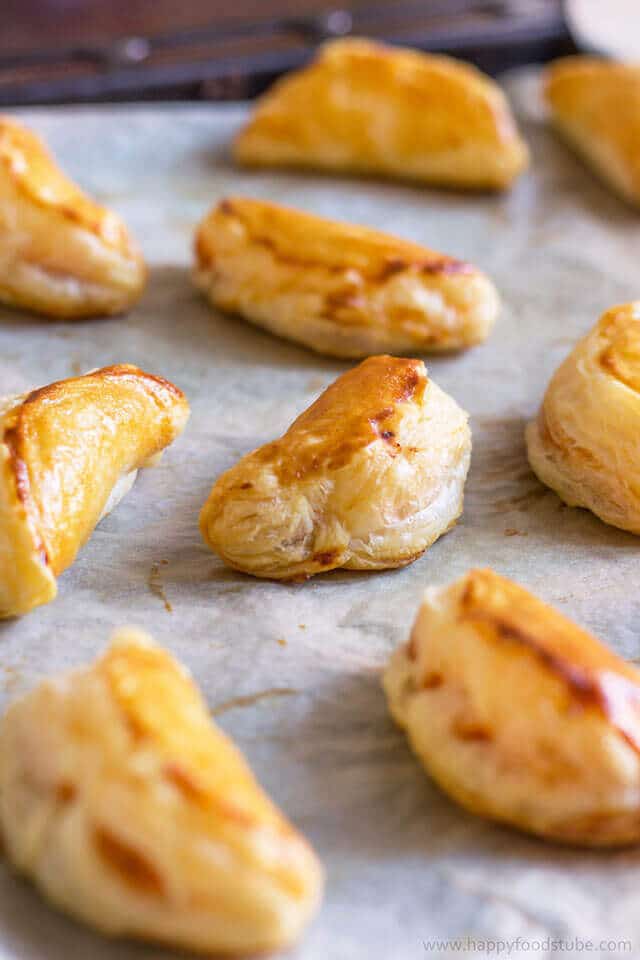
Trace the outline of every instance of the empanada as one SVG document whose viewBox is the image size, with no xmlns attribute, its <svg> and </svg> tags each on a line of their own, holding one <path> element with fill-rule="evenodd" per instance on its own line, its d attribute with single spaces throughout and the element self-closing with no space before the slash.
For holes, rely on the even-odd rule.
<svg viewBox="0 0 640 960">
<path fill-rule="evenodd" d="M 215 306 L 237 313 L 268 330 L 326 354 L 342 357 L 361 357 L 387 351 L 395 353 L 453 350 L 484 341 L 496 318 L 500 302 L 492 282 L 473 266 L 425 248 L 364 227 L 333 221 L 262 201 L 236 197 L 222 201 L 202 222 L 197 232 L 195 281 Z"/>
<path fill-rule="evenodd" d="M 111 366 L 77 378 L 57 382 L 23 396 L 0 399 L 0 617 L 17 616 L 53 599 L 57 592 L 56 577 L 68 567 L 101 518 L 112 509 L 133 484 L 137 470 L 151 462 L 183 429 L 190 411 L 183 393 L 169 382 L 130 365 Z"/>
<path fill-rule="evenodd" d="M 540 480 L 549 486 L 569 505 L 586 507 L 607 523 L 640 535 L 640 301 L 612 308 L 604 314 L 591 332 L 579 342 L 551 379 L 537 418 L 527 426 L 526 436 L 529 462 Z"/>
<path fill-rule="evenodd" d="M 586 56 L 573 56 L 554 62 L 545 71 L 545 97 L 550 109 L 551 120 L 556 128 L 602 178 L 627 201 L 640 206 L 640 65 L 625 64 Z"/>
<path fill-rule="evenodd" d="M 438 785 L 469 811 L 557 841 L 588 846 L 622 845 L 640 840 L 640 672 L 603 646 L 598 640 L 516 584 L 489 570 L 478 570 L 443 588 L 430 587 L 425 593 L 408 643 L 394 653 L 383 679 L 392 715 L 405 730 L 413 749 Z"/>
<path fill-rule="evenodd" d="M 497 84 L 471 65 L 449 58 L 352 38 L 328 42 L 309 66 L 281 79 L 259 100 L 254 113 L 235 141 L 234 154 L 239 163 L 260 166 L 296 166 L 398 177 L 449 187 L 480 189 L 506 189 L 528 164 L 528 150 L 518 131 L 507 100 Z"/>
<path fill-rule="evenodd" d="M 127 309 L 139 298 L 146 279 L 146 269 L 139 250 L 119 217 L 91 200 L 62 173 L 40 139 L 30 131 L 7 117 L 0 117 L 0 302 L 61 319 L 72 319 L 119 313 Z"/>
<path fill-rule="evenodd" d="M 298 581 L 335 568 L 373 570 L 403 566 L 418 558 L 435 540 L 452 527 L 462 511 L 463 490 L 470 459 L 471 440 L 466 413 L 428 377 L 422 361 L 378 355 L 340 376 L 291 426 L 281 438 L 250 453 L 217 480 L 202 511 L 199 525 L 206 543 L 232 567 L 259 577 Z"/>
<path fill-rule="evenodd" d="M 46 682 L 10 707 L 0 724 L 0 828 L 7 856 L 56 906 L 107 935 L 137 937 L 211 954 L 277 949 L 297 938 L 319 902 L 322 885 L 322 870 L 312 850 L 263 793 L 237 748 L 210 720 L 207 707 L 186 671 L 169 655 L 135 630 L 122 630 L 94 665 Z"/>
</svg>

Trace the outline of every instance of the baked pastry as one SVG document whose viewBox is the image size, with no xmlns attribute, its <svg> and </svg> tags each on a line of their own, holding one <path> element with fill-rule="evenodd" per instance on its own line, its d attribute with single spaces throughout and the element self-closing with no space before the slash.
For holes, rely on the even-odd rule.
<svg viewBox="0 0 640 960">
<path fill-rule="evenodd" d="M 529 462 L 540 480 L 551 488 L 569 505 L 588 508 L 605 522 L 640 535 L 640 333 L 640 300 L 612 308 L 605 312 L 593 330 L 579 342 L 551 379 L 537 418 L 527 426 L 526 437 Z"/>
<path fill-rule="evenodd" d="M 640 65 L 627 64 L 586 56 L 574 56 L 561 59 L 551 64 L 545 71 L 544 90 L 553 125 L 610 187 L 631 203 L 640 205 L 640 71 Z"/>
<path fill-rule="evenodd" d="M 435 540 L 452 527 L 462 511 L 464 485 L 469 465 L 471 442 L 466 413 L 428 377 L 422 361 L 378 355 L 340 376 L 291 426 L 281 438 L 248 454 L 217 480 L 202 511 L 199 524 L 205 541 L 229 566 L 258 577 L 301 581 L 321 572 L 338 568 L 374 570 L 404 566 L 419 557 Z"/>
<path fill-rule="evenodd" d="M 111 211 L 96 204 L 63 174 L 41 140 L 33 133 L 9 118 L 0 116 L 0 302 L 61 319 L 73 319 L 124 312 L 140 297 L 146 278 L 146 269 L 140 252 L 120 218 Z"/>
<path fill-rule="evenodd" d="M 505 189 L 528 166 L 528 150 L 518 131 L 506 97 L 491 79 L 464 61 L 356 39 L 342 39 L 325 44 L 312 64 L 279 80 L 261 99 L 234 144 L 235 159 L 242 164 L 261 166 L 293 166 L 399 177 L 449 187 L 472 189 Z"/>
<path fill-rule="evenodd" d="M 71 564 L 101 518 L 111 511 L 133 484 L 138 469 L 149 464 L 183 429 L 190 411 L 183 393 L 171 383 L 127 364 L 100 369 L 84 376 L 58 382 L 22 396 L 0 399 L 0 617 L 17 616 L 53 599 L 57 594 L 56 577 Z"/>
<path fill-rule="evenodd" d="M 561 842 L 591 846 L 623 845 L 640 840 L 640 672 L 607 649 L 598 640 L 521 587 L 489 570 L 475 570 L 446 587 L 430 587 L 425 593 L 408 643 L 394 653 L 383 679 L 392 715 L 407 734 L 412 748 L 440 787 L 469 811 Z"/>
<path fill-rule="evenodd" d="M 323 872 L 312 850 L 263 793 L 237 748 L 210 720 L 207 707 L 186 671 L 168 654 L 135 630 L 122 630 L 94 665 L 44 683 L 10 707 L 0 724 L 0 827 L 9 861 L 41 890 L 56 906 L 110 936 L 131 936 L 212 954 L 276 949 L 296 939 L 320 900 Z"/>
<path fill-rule="evenodd" d="M 328 355 L 357 358 L 387 351 L 395 353 L 452 350 L 470 346 L 485 340 L 499 311 L 499 298 L 491 281 L 472 266 L 426 248 L 364 227 L 333 221 L 262 201 L 236 197 L 221 201 L 202 222 L 197 232 L 195 281 L 215 306 L 238 314 L 268 330 Z"/>
</svg>

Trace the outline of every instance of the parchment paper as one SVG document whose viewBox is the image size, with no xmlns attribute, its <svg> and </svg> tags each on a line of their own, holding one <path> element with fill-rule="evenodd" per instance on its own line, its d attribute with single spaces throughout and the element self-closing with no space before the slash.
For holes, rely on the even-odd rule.
<svg viewBox="0 0 640 960">
<path fill-rule="evenodd" d="M 448 954 L 425 943 L 432 938 L 529 938 L 514 956 L 565 956 L 574 937 L 594 940 L 593 956 L 640 955 L 640 852 L 590 854 L 560 849 L 470 817 L 452 804 L 431 784 L 388 717 L 378 674 L 394 646 L 405 639 L 424 586 L 457 577 L 472 565 L 489 565 L 524 584 L 608 641 L 626 658 L 640 657 L 640 540 L 601 523 L 587 512 L 566 508 L 530 474 L 524 453 L 523 426 L 538 404 L 550 374 L 576 341 L 608 306 L 639 296 L 640 231 L 638 217 L 596 182 L 540 122 L 529 74 L 511 82 L 533 153 L 531 171 L 505 197 L 460 195 L 417 187 L 318 176 L 237 172 L 228 160 L 227 143 L 245 115 L 245 106 L 121 106 L 31 110 L 18 114 L 47 138 L 67 171 L 100 200 L 122 213 L 144 247 L 152 272 L 142 304 L 126 318 L 84 323 L 46 323 L 0 308 L 0 393 L 14 392 L 106 364 L 129 361 L 173 380 L 186 391 L 193 408 L 191 423 L 157 468 L 143 472 L 126 500 L 102 523 L 74 566 L 59 579 L 59 599 L 20 620 L 0 624 L 0 706 L 45 675 L 88 661 L 104 646 L 112 628 L 130 623 L 147 629 L 191 668 L 213 710 L 240 696 L 248 699 L 217 717 L 245 753 L 265 788 L 313 843 L 328 870 L 323 910 L 294 956 L 300 960 L 406 960 Z M 347 364 L 320 357 L 211 310 L 192 288 L 188 272 L 193 226 L 217 199 L 230 192 L 251 194 L 381 228 L 476 262 L 493 277 L 504 298 L 503 316 L 487 344 L 459 357 L 427 360 L 432 377 L 471 413 L 474 450 L 463 520 L 408 569 L 380 574 L 335 573 L 296 587 L 260 582 L 227 570 L 199 539 L 197 515 L 214 479 L 243 453 L 277 436 Z M 165 955 L 157 949 L 107 942 L 55 912 L 4 868 L 0 869 L 0 956 L 9 960 L 151 960 Z M 632 950 L 606 953 L 599 940 L 632 939 Z M 464 941 L 456 955 L 484 955 Z"/>
</svg>

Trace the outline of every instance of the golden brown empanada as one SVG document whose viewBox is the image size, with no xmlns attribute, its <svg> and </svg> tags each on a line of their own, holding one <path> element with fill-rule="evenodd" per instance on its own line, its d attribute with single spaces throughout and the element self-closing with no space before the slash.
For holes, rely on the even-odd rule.
<svg viewBox="0 0 640 960">
<path fill-rule="evenodd" d="M 443 588 L 430 587 L 425 593 L 408 643 L 393 654 L 383 680 L 393 718 L 405 729 L 412 748 L 439 786 L 470 811 L 561 842 L 591 846 L 623 845 L 640 840 L 640 672 L 603 646 L 598 640 L 516 584 L 489 570 L 478 570 Z"/>
<path fill-rule="evenodd" d="M 338 378 L 291 426 L 281 438 L 248 454 L 217 480 L 199 518 L 203 538 L 230 566 L 259 577 L 300 580 L 337 568 L 377 570 L 405 565 L 419 557 L 435 540 L 452 527 L 462 511 L 464 485 L 469 465 L 471 442 L 466 413 L 427 376 L 423 362 L 380 355 L 370 358 Z"/>
<path fill-rule="evenodd" d="M 272 332 L 326 354 L 343 357 L 361 357 L 387 351 L 398 353 L 460 349 L 483 341 L 489 333 L 499 310 L 499 298 L 491 281 L 472 266 L 426 248 L 362 227 L 325 219 L 263 201 L 236 197 L 222 201 L 202 222 L 197 232 L 195 281 L 215 306 L 237 313 Z"/>
<path fill-rule="evenodd" d="M 169 382 L 130 365 L 111 366 L 77 378 L 57 382 L 23 396 L 0 399 L 0 617 L 17 616 L 53 599 L 57 594 L 56 577 L 71 564 L 101 518 L 109 512 L 132 486 L 138 469 L 147 465 L 182 432 L 190 411 L 183 393 Z"/>
<path fill-rule="evenodd" d="M 551 379 L 537 419 L 528 425 L 526 435 L 529 462 L 540 480 L 549 486 L 569 505 L 588 508 L 607 523 L 640 535 L 640 301 L 612 308 L 604 314 L 591 332 L 579 342 Z"/>
<path fill-rule="evenodd" d="M 528 150 L 518 131 L 507 100 L 498 85 L 471 65 L 450 58 L 353 39 L 328 42 L 309 66 L 281 79 L 260 99 L 254 113 L 234 143 L 235 159 L 243 164 L 263 166 L 296 166 L 399 177 L 450 187 L 479 189 L 505 189 L 528 165 Z"/>
<path fill-rule="evenodd" d="M 545 96 L 550 109 L 551 120 L 556 128 L 602 178 L 627 201 L 640 206 L 640 65 L 625 64 L 586 56 L 573 56 L 556 61 L 547 68 L 545 74 Z"/>
<path fill-rule="evenodd" d="M 146 269 L 140 252 L 119 216 L 93 202 L 62 173 L 40 139 L 34 134 L 13 120 L 0 116 L 0 302 L 62 319 L 72 319 L 119 313 L 127 309 L 139 298 L 146 279 Z"/>
<path fill-rule="evenodd" d="M 8 859 L 58 907 L 107 935 L 142 938 L 211 954 L 277 949 L 296 939 L 320 900 L 323 871 L 311 849 L 262 792 L 237 748 L 210 720 L 207 707 L 186 671 L 169 655 L 135 630 L 122 630 L 112 645 L 92 666 L 46 682 L 9 708 L 0 725 L 0 827 Z"/>
</svg>

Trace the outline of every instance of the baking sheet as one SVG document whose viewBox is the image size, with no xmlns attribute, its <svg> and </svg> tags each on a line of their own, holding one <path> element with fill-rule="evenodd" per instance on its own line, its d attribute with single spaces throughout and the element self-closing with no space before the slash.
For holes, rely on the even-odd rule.
<svg viewBox="0 0 640 960">
<path fill-rule="evenodd" d="M 185 390 L 192 404 L 191 424 L 156 469 L 143 472 L 126 500 L 102 523 L 74 566 L 59 579 L 59 599 L 18 621 L 0 623 L 0 706 L 45 675 L 88 661 L 103 647 L 112 628 L 130 623 L 147 629 L 190 667 L 213 709 L 246 697 L 217 718 L 245 753 L 265 788 L 310 839 L 327 867 L 324 907 L 294 956 L 298 960 L 405 960 L 447 954 L 428 940 L 464 938 L 457 955 L 478 955 L 485 938 L 526 939 L 519 955 L 564 956 L 574 938 L 593 939 L 595 957 L 601 940 L 632 940 L 627 956 L 640 953 L 640 852 L 588 853 L 559 849 L 473 818 L 455 807 L 429 781 L 388 718 L 378 674 L 393 648 L 405 638 L 424 586 L 457 577 L 472 565 L 489 565 L 524 584 L 601 636 L 627 658 L 640 657 L 640 540 L 603 524 L 587 512 L 567 509 L 531 475 L 524 457 L 523 426 L 536 408 L 551 371 L 608 306 L 639 296 L 640 231 L 638 217 L 602 188 L 542 126 L 535 103 L 535 77 L 526 73 L 510 80 L 533 151 L 532 169 L 507 197 L 466 196 L 401 185 L 278 173 L 242 173 L 231 168 L 226 145 L 245 115 L 244 106 L 117 106 L 27 110 L 18 114 L 45 136 L 70 174 L 100 200 L 121 212 L 141 242 L 151 267 L 150 284 L 141 304 L 126 318 L 75 324 L 42 322 L 0 308 L 0 393 L 14 392 L 114 362 L 131 362 L 172 379 Z M 505 302 L 500 322 L 487 344 L 462 356 L 427 360 L 432 377 L 471 413 L 474 449 L 464 517 L 455 529 L 406 570 L 378 574 L 336 573 L 296 586 L 259 582 L 228 570 L 200 541 L 197 515 L 215 477 L 248 450 L 277 436 L 347 364 L 321 357 L 211 311 L 192 288 L 188 270 L 193 226 L 213 202 L 229 192 L 247 193 L 388 230 L 475 262 L 494 278 Z M 104 941 L 45 906 L 29 887 L 0 867 L 0 956 L 9 960 L 135 960 L 164 957 L 158 949 Z"/>
</svg>

